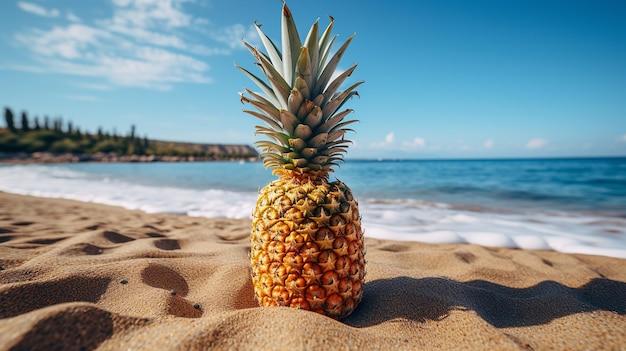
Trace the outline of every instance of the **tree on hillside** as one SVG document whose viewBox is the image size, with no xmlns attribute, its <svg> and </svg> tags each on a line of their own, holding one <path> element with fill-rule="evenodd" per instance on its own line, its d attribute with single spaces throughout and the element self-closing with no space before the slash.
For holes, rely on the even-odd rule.
<svg viewBox="0 0 626 351">
<path fill-rule="evenodd" d="M 57 132 L 61 132 L 62 130 L 62 126 L 63 122 L 62 118 L 58 117 L 59 118 L 55 118 L 53 122 L 53 130 Z"/>
<path fill-rule="evenodd" d="M 44 129 L 49 130 L 50 128 L 50 120 L 49 116 L 44 116 Z"/>
<path fill-rule="evenodd" d="M 10 132 L 15 133 L 17 132 L 17 129 L 15 128 L 14 119 L 14 115 L 11 109 L 7 107 L 5 107 L 5 119 L 7 127 L 7 128 Z"/>
<path fill-rule="evenodd" d="M 30 129 L 27 113 L 26 111 L 23 111 L 21 115 L 21 128 L 23 132 L 28 132 Z"/>
<path fill-rule="evenodd" d="M 40 130 L 41 128 L 39 121 L 39 119 L 36 115 L 34 118 L 34 129 L 36 130 Z"/>
</svg>

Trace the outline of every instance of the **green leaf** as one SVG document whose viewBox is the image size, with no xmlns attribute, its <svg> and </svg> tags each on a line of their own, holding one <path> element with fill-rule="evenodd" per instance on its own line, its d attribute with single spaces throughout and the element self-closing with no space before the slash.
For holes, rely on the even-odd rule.
<svg viewBox="0 0 626 351">
<path fill-rule="evenodd" d="M 308 56 L 310 57 L 311 69 L 311 74 L 314 79 L 316 79 L 318 74 L 319 66 L 319 39 L 318 35 L 319 31 L 319 18 L 311 27 L 307 36 L 305 40 L 304 47 L 306 47 L 308 51 Z"/>
<path fill-rule="evenodd" d="M 333 115 L 349 98 L 356 94 L 353 90 L 355 89 L 364 82 L 362 81 L 354 84 L 340 94 L 336 94 L 330 101 L 323 106 L 323 112 L 325 116 Z"/>
<path fill-rule="evenodd" d="M 348 39 L 341 47 L 333 56 L 326 65 L 323 70 L 321 74 L 313 91 L 313 95 L 316 95 L 324 90 L 329 81 L 336 69 L 340 60 L 345 52 L 350 43 L 354 37 L 354 34 L 348 38 Z"/>
<path fill-rule="evenodd" d="M 305 100 L 311 100 L 310 90 L 309 87 L 305 81 L 305 80 L 300 77 L 296 77 L 294 85 L 295 88 L 299 90 Z"/>
<path fill-rule="evenodd" d="M 258 51 L 259 50 L 254 49 L 253 53 L 262 69 L 263 72 L 270 82 L 272 86 L 274 94 L 279 102 L 281 107 L 287 108 L 287 100 L 291 89 L 289 85 L 282 76 L 278 73 L 269 60 Z"/>
<path fill-rule="evenodd" d="M 292 113 L 287 110 L 281 109 L 280 112 L 280 118 L 282 126 L 283 131 L 287 134 L 291 136 L 292 135 L 294 135 L 294 131 L 299 122 L 297 117 Z"/>
<path fill-rule="evenodd" d="M 334 39 L 330 40 L 331 36 L 332 29 L 334 24 L 334 18 L 331 16 L 329 16 L 330 20 L 329 24 L 324 31 L 319 40 L 318 46 L 319 54 L 319 70 L 325 64 L 325 60 L 332 46 Z"/>
<path fill-rule="evenodd" d="M 313 133 L 311 129 L 308 125 L 302 124 L 298 124 L 294 130 L 294 131 L 293 135 L 299 138 L 306 140 L 308 140 Z"/>
<path fill-rule="evenodd" d="M 319 106 L 314 106 L 314 107 L 310 113 L 305 117 L 304 122 L 304 123 L 308 125 L 312 128 L 314 129 L 318 127 L 322 121 L 323 115 L 323 114 Z"/>
<path fill-rule="evenodd" d="M 265 82 L 247 70 L 239 66 L 235 66 L 245 74 L 266 94 L 267 98 L 271 101 L 274 106 L 280 106 L 280 105 L 272 88 L 268 86 Z"/>
<path fill-rule="evenodd" d="M 255 20 L 254 24 L 258 34 L 262 42 L 273 65 L 279 73 L 279 74 L 283 75 L 283 66 L 281 54 L 276 46 L 273 42 L 261 29 L 261 25 L 257 24 Z"/>
<path fill-rule="evenodd" d="M 300 53 L 296 67 L 296 77 L 302 78 L 307 84 L 307 86 L 313 86 L 313 80 L 311 59 L 309 55 L 309 50 L 304 45 L 301 49 Z"/>
<path fill-rule="evenodd" d="M 353 66 L 341 74 L 330 83 L 326 88 L 323 93 L 325 98 L 322 104 L 325 104 L 334 95 L 346 78 L 350 76 L 356 68 L 358 64 L 354 64 Z"/>
<path fill-rule="evenodd" d="M 249 104 L 255 107 L 259 110 L 266 113 L 268 117 L 273 118 L 276 122 L 280 121 L 279 112 L 274 106 L 270 105 L 251 99 L 247 98 L 247 97 L 242 95 L 241 97 L 241 101 Z"/>
<path fill-rule="evenodd" d="M 292 138 L 290 139 L 289 140 L 289 146 L 294 150 L 297 152 L 301 152 L 307 145 L 302 139 L 298 138 Z"/>
<path fill-rule="evenodd" d="M 255 146 L 258 147 L 262 148 L 264 151 L 269 152 L 273 151 L 274 152 L 287 152 L 289 149 L 283 146 L 267 140 L 262 140 L 254 143 Z"/>
<path fill-rule="evenodd" d="M 268 124 L 272 129 L 276 129 L 279 130 L 282 128 L 281 125 L 276 122 L 271 118 L 270 118 L 263 114 L 256 111 L 247 110 L 243 110 L 243 112 L 247 113 L 255 117 L 260 119 L 264 122 Z"/>
<path fill-rule="evenodd" d="M 295 89 L 292 89 L 290 94 L 288 98 L 288 110 L 293 113 L 297 115 L 298 110 L 304 101 L 304 98 L 298 89 L 294 88 Z"/>
<path fill-rule="evenodd" d="M 293 79 L 292 72 L 294 72 L 296 63 L 302 44 L 294 21 L 291 13 L 285 2 L 283 6 L 282 17 L 281 40 L 282 38 L 282 53 L 284 78 L 290 85 L 293 84 Z"/>
<path fill-rule="evenodd" d="M 350 109 L 347 109 L 333 116 L 323 123 L 318 129 L 318 131 L 325 132 L 329 132 L 333 127 L 341 122 L 349 113 L 353 112 L 354 111 Z"/>
</svg>

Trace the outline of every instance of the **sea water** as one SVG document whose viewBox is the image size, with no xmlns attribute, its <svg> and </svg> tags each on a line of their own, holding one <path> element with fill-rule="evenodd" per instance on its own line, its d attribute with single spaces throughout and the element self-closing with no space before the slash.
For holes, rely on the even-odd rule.
<svg viewBox="0 0 626 351">
<path fill-rule="evenodd" d="M 434 243 L 470 243 L 487 246 L 529 249 L 556 250 L 564 252 L 593 254 L 626 258 L 626 158 L 586 159 L 382 161 L 348 160 L 330 177 L 339 179 L 350 186 L 359 202 L 365 235 L 373 238 Z M 38 165 L 0 165 L 0 191 L 44 197 L 63 198 L 114 205 L 154 213 L 170 213 L 194 216 L 232 218 L 250 218 L 259 189 L 275 178 L 258 162 L 208 162 L 204 163 L 93 163 Z"/>
</svg>

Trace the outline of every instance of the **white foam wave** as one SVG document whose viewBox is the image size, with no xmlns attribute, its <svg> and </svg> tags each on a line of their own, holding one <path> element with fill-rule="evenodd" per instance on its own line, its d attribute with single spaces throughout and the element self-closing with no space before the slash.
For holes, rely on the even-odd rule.
<svg viewBox="0 0 626 351">
<path fill-rule="evenodd" d="M 465 210 L 442 204 L 435 204 L 421 201 L 405 200 L 391 202 L 370 200 L 360 203 L 366 235 L 374 238 L 432 243 L 467 243 L 486 246 L 541 250 L 553 250 L 571 253 L 579 253 L 626 258 L 626 220 L 622 218 L 611 217 L 610 220 L 599 215 L 585 215 L 560 212 L 505 212 Z"/>
<path fill-rule="evenodd" d="M 105 176 L 100 177 L 90 174 L 52 167 L 36 166 L 26 167 L 0 168 L 0 191 L 43 197 L 72 199 L 78 201 L 99 203 L 144 211 L 150 213 L 167 213 L 184 214 L 193 216 L 216 217 L 237 219 L 250 218 L 256 197 L 256 193 L 227 191 L 216 189 L 197 190 L 171 187 L 157 187 L 118 181 Z"/>
<path fill-rule="evenodd" d="M 581 253 L 626 258 L 626 219 L 617 217 L 608 218 L 601 215 L 585 215 L 560 212 L 524 212 L 466 209 L 427 201 L 391 199 L 361 199 L 360 206 L 366 236 L 383 239 L 432 243 L 467 243 L 488 246 L 542 250 L 554 250 L 571 253 Z M 238 218 L 250 218 L 257 194 L 253 192 L 240 192 L 215 189 L 194 190 L 167 186 L 158 187 L 121 181 L 108 176 L 81 172 L 55 166 L 0 166 L 0 191 L 44 197 L 62 198 L 113 205 L 153 213 L 173 213 L 205 217 Z"/>
</svg>

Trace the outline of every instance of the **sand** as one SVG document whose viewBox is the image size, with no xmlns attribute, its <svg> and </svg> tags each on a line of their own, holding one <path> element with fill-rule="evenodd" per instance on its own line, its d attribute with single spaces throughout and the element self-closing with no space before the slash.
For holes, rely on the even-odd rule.
<svg viewBox="0 0 626 351">
<path fill-rule="evenodd" d="M 310 350 L 400 350 L 423 349 L 504 350 L 626 350 L 626 260 L 606 257 L 568 254 L 549 251 L 514 250 L 465 245 L 439 245 L 366 239 L 368 270 L 363 300 L 353 314 L 340 322 L 311 312 L 286 308 L 259 308 L 254 299 L 248 271 L 249 220 L 206 219 L 179 215 L 151 214 L 102 205 L 0 193 L 0 349 L 24 350 L 85 349 L 118 350 Z"/>
</svg>

